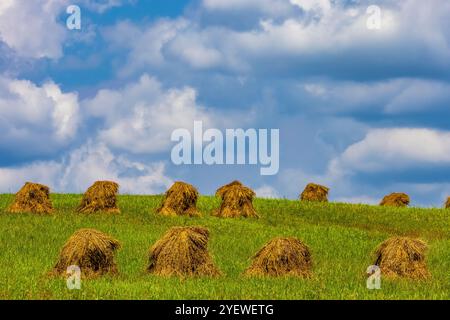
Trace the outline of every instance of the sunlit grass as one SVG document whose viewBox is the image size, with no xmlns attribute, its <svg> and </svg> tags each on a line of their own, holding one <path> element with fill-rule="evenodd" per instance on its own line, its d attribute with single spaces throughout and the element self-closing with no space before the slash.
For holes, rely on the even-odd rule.
<svg viewBox="0 0 450 320">
<path fill-rule="evenodd" d="M 37 216 L 29 214 L 8 214 L 5 209 L 12 199 L 12 195 L 0 195 L 0 299 L 450 299 L 450 211 L 435 209 L 396 209 L 362 205 L 301 203 L 297 201 L 256 199 L 255 206 L 262 219 L 221 219 L 210 216 L 211 211 L 219 206 L 219 200 L 213 197 L 200 197 L 199 208 L 204 214 L 201 218 L 170 218 L 157 216 L 154 211 L 162 199 L 158 196 L 122 196 L 118 200 L 123 213 L 113 216 L 100 214 L 90 215 L 75 214 L 74 209 L 81 199 L 81 195 L 52 195 L 56 213 L 50 216 Z M 199 225 L 207 227 L 211 233 L 209 246 L 212 256 L 224 275 L 216 279 L 205 278 L 182 280 L 175 278 L 162 278 L 145 274 L 149 248 L 170 226 Z M 123 244 L 117 255 L 119 275 L 115 277 L 105 277 L 97 280 L 83 281 L 81 290 L 68 291 L 64 280 L 51 278 L 47 274 L 56 261 L 59 250 L 71 234 L 78 229 L 87 227 L 95 228 L 111 235 Z M 433 277 L 429 281 L 382 280 L 382 290 L 370 290 L 366 289 L 365 270 L 373 262 L 371 254 L 378 243 L 393 235 L 407 235 L 421 238 L 429 243 L 428 264 Z M 307 280 L 290 278 L 284 279 L 254 279 L 242 277 L 241 273 L 249 264 L 251 256 L 266 242 L 275 236 L 295 236 L 305 242 L 312 250 L 314 266 L 314 276 Z"/>
</svg>

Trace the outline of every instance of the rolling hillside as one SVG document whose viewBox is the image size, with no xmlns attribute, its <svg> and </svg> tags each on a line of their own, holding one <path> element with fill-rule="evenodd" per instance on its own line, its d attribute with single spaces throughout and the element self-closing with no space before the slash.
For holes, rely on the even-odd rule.
<svg viewBox="0 0 450 320">
<path fill-rule="evenodd" d="M 115 215 L 98 214 L 84 215 L 73 212 L 81 199 L 81 195 L 63 195 L 55 194 L 52 198 L 56 212 L 49 216 L 6 213 L 5 209 L 12 200 L 13 195 L 0 195 L 0 299 L 450 299 L 450 214 L 448 210 L 434 209 L 400 209 L 361 205 L 302 203 L 298 201 L 256 199 L 254 203 L 261 219 L 222 219 L 210 216 L 211 211 L 219 206 L 219 199 L 204 196 L 200 198 L 198 206 L 204 217 L 198 218 L 175 217 L 171 218 L 157 216 L 154 211 L 161 201 L 161 196 L 119 196 L 119 203 L 122 213 Z M 192 279 L 164 278 L 145 274 L 149 248 L 170 226 L 197 225 L 206 227 L 210 230 L 209 250 L 215 262 L 223 273 L 222 277 L 213 279 L 207 278 Z M 95 280 L 83 281 L 81 290 L 67 290 L 65 280 L 52 278 L 48 274 L 55 263 L 60 249 L 65 242 L 76 230 L 87 227 L 97 229 L 118 239 L 123 244 L 116 257 L 120 274 Z M 367 290 L 365 269 L 373 263 L 373 251 L 379 243 L 393 235 L 406 235 L 421 238 L 429 244 L 427 261 L 432 277 L 426 281 L 390 280 L 382 278 L 381 290 Z M 295 236 L 307 244 L 312 252 L 314 276 L 310 279 L 281 278 L 277 279 L 246 278 L 240 275 L 248 265 L 253 254 L 270 239 L 277 236 Z"/>
</svg>

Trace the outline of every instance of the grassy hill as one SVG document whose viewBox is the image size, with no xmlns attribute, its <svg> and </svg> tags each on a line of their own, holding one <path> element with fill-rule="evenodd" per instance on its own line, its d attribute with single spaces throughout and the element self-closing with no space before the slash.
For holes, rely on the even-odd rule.
<svg viewBox="0 0 450 320">
<path fill-rule="evenodd" d="M 396 209 L 362 205 L 301 203 L 297 201 L 255 199 L 255 207 L 262 219 L 221 219 L 210 216 L 210 212 L 219 206 L 219 200 L 213 197 L 200 197 L 198 208 L 204 213 L 202 218 L 170 218 L 157 216 L 154 211 L 162 199 L 158 196 L 120 196 L 119 201 L 122 214 L 110 216 L 101 214 L 87 216 L 74 213 L 74 209 L 81 199 L 81 195 L 51 195 L 57 212 L 50 216 L 37 216 L 30 214 L 9 214 L 4 210 L 12 200 L 12 195 L 0 195 L 0 299 L 450 299 L 450 211 L 435 209 Z M 225 275 L 216 279 L 205 278 L 181 280 L 177 278 L 162 278 L 145 274 L 149 248 L 170 226 L 197 225 L 207 227 L 210 231 L 209 248 L 214 260 Z M 51 278 L 47 274 L 55 264 L 60 248 L 74 231 L 84 227 L 95 228 L 118 239 L 123 245 L 116 256 L 120 275 L 82 282 L 82 290 L 67 290 L 65 280 Z M 430 245 L 427 262 L 433 278 L 426 281 L 389 280 L 382 278 L 381 290 L 367 290 L 365 271 L 373 262 L 373 250 L 381 242 L 393 235 L 406 235 L 422 238 Z M 314 266 L 314 277 L 308 280 L 291 278 L 275 279 L 263 279 L 245 278 L 240 275 L 249 264 L 251 256 L 266 242 L 275 236 L 296 236 L 311 248 Z"/>
</svg>

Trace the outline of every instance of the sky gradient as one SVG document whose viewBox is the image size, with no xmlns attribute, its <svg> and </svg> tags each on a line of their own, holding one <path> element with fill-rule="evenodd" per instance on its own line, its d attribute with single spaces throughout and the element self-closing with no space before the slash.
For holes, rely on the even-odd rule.
<svg viewBox="0 0 450 320">
<path fill-rule="evenodd" d="M 331 201 L 377 203 L 388 192 L 408 192 L 414 205 L 440 207 L 450 192 L 450 13 L 449 1 L 389 0 L 194 0 L 190 1 L 136 0 L 2 0 L 0 8 L 0 192 L 15 192 L 26 180 L 48 184 L 56 192 L 83 192 L 94 180 L 113 179 L 120 183 L 122 193 L 161 194 L 174 180 L 184 180 L 196 185 L 202 194 L 212 194 L 220 186 L 237 178 L 257 191 L 258 196 L 296 198 L 309 181 L 329 185 Z M 276 176 L 260 176 L 259 165 L 177 166 L 171 163 L 171 132 L 178 128 L 191 128 L 196 119 L 209 128 L 280 129 L 280 170 Z M 67 5 L 79 5 L 82 13 L 82 30 L 66 29 Z M 376 4 L 381 12 L 380 28 L 368 29 L 367 22 L 372 16 L 366 9 Z"/>
</svg>

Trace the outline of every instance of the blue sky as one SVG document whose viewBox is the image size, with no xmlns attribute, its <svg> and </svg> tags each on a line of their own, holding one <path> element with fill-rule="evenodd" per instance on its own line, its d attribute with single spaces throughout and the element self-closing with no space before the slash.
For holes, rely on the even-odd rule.
<svg viewBox="0 0 450 320">
<path fill-rule="evenodd" d="M 408 192 L 414 205 L 441 206 L 450 191 L 450 92 L 450 3 L 439 0 L 372 1 L 356 0 L 199 0 L 192 1 L 134 0 L 3 0 L 0 6 L 0 192 L 13 192 L 28 180 L 46 183 L 56 192 L 81 192 L 97 179 L 113 179 L 119 182 L 123 193 L 161 193 L 176 179 L 191 182 L 205 194 L 211 194 L 222 184 L 238 179 L 255 189 L 259 196 L 296 198 L 308 181 L 331 186 L 330 198 L 334 201 L 376 203 L 389 192 Z M 280 128 L 280 170 L 276 176 L 260 176 L 258 166 L 175 166 L 170 161 L 171 133 L 175 128 L 190 128 L 196 119 L 213 128 Z M 66 8 L 73 4 L 79 5 L 82 13 L 82 30 L 68 30 Z M 367 28 L 367 21 L 374 16 L 366 11 L 370 5 L 377 5 L 380 11 L 379 29 Z"/>
</svg>

